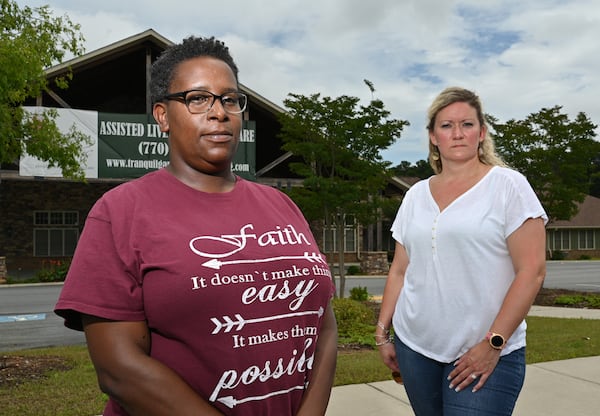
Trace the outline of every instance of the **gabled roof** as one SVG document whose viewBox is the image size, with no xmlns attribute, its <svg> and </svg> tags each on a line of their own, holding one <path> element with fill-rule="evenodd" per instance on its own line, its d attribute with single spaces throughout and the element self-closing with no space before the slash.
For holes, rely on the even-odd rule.
<svg viewBox="0 0 600 416">
<path fill-rule="evenodd" d="M 63 63 L 50 68 L 46 70 L 47 76 L 52 77 L 60 74 L 70 69 L 75 70 L 83 67 L 95 65 L 107 59 L 113 59 L 117 56 L 129 53 L 133 49 L 145 44 L 153 46 L 158 49 L 163 50 L 172 45 L 174 43 L 151 29 L 148 30 L 113 43 L 101 48 L 72 59 Z"/>
<path fill-rule="evenodd" d="M 273 113 L 283 113 L 285 110 L 281 107 L 270 101 L 253 90 L 246 86 L 239 82 L 240 90 L 249 96 L 253 98 L 255 103 L 267 110 Z"/>
<path fill-rule="evenodd" d="M 398 191 L 392 191 L 395 195 L 399 191 L 398 195 L 404 195 L 410 188 L 414 183 L 406 180 L 408 178 L 403 178 L 396 176 L 392 176 L 388 178 L 388 189 L 391 185 L 391 189 L 395 189 Z"/>
<path fill-rule="evenodd" d="M 107 60 L 112 60 L 119 56 L 127 54 L 143 45 L 147 45 L 161 51 L 175 44 L 152 29 L 148 30 L 113 43 L 70 60 L 63 63 L 47 69 L 45 74 L 50 78 L 59 75 L 69 70 L 77 71 L 86 67 L 94 66 Z M 281 113 L 285 110 L 267 99 L 248 87 L 240 83 L 240 89 L 245 93 L 253 98 L 254 103 L 268 111 Z"/>
<path fill-rule="evenodd" d="M 571 220 L 567 221 L 562 220 L 550 222 L 546 228 L 600 228 L 600 198 L 588 195 L 582 203 L 578 203 L 579 211 Z"/>
<path fill-rule="evenodd" d="M 404 176 L 402 177 L 398 177 L 394 176 L 394 179 L 400 184 L 407 189 L 411 187 L 415 184 L 421 180 L 421 178 L 415 177 L 408 177 Z"/>
</svg>

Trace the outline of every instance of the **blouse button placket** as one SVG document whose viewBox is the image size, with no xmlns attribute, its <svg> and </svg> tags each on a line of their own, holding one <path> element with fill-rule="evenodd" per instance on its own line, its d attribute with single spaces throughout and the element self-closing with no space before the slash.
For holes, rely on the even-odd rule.
<svg viewBox="0 0 600 416">
<path fill-rule="evenodd" d="M 432 226 L 432 230 L 431 237 L 432 243 L 431 247 L 432 249 L 432 253 L 435 254 L 436 250 L 436 233 L 438 220 L 439 216 L 436 216 L 434 219 Z"/>
</svg>

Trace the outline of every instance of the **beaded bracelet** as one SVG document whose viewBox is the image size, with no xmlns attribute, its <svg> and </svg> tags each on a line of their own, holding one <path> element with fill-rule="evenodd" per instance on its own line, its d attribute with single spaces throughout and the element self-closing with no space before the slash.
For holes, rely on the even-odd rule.
<svg viewBox="0 0 600 416">
<path fill-rule="evenodd" d="M 389 329 L 385 327 L 385 326 L 381 321 L 377 321 L 377 326 L 381 328 L 381 329 L 387 333 L 389 333 Z"/>
<path fill-rule="evenodd" d="M 376 346 L 380 346 L 388 344 L 393 343 L 393 338 L 388 334 L 386 335 L 375 335 L 376 341 L 375 339 L 375 344 Z M 377 338 L 384 338 L 384 340 L 382 341 L 377 341 Z"/>
<path fill-rule="evenodd" d="M 377 321 L 376 325 L 384 331 L 384 335 L 374 335 L 375 339 L 375 345 L 378 346 L 387 345 L 385 344 L 393 343 L 393 339 L 391 335 L 390 334 L 390 330 L 387 328 L 385 326 L 381 321 Z M 383 341 L 378 341 L 377 339 L 379 338 L 383 338 Z"/>
</svg>

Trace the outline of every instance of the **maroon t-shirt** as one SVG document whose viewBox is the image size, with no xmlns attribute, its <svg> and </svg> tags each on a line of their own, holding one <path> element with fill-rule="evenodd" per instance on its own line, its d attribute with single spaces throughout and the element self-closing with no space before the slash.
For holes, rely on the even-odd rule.
<svg viewBox="0 0 600 416">
<path fill-rule="evenodd" d="M 278 190 L 239 178 L 233 191 L 226 193 L 204 193 L 186 186 L 163 169 L 122 185 L 106 193 L 90 211 L 66 280 L 55 310 L 70 328 L 81 329 L 80 313 L 121 321 L 146 321 L 151 331 L 151 355 L 174 370 L 204 398 L 226 415 L 261 415 L 283 416 L 296 414 L 305 388 L 310 378 L 317 338 L 324 312 L 333 293 L 330 271 L 301 212 L 287 196 Z M 105 415 L 126 414 L 115 402 L 109 401 Z"/>
</svg>

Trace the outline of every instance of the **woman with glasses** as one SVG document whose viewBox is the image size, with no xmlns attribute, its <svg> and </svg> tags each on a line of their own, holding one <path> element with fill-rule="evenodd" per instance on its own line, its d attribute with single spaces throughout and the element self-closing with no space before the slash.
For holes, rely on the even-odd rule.
<svg viewBox="0 0 600 416">
<path fill-rule="evenodd" d="M 237 68 L 224 44 L 214 39 L 191 37 L 165 51 L 151 67 L 151 90 L 154 116 L 162 131 L 169 133 L 170 165 L 107 192 L 91 209 L 56 308 L 68 327 L 85 331 L 89 352 L 97 373 L 101 389 L 110 397 L 103 415 L 222 415 L 305 416 L 324 415 L 333 382 L 337 349 L 337 329 L 330 302 L 334 292 L 329 269 L 302 214 L 293 202 L 278 190 L 244 180 L 232 173 L 231 164 L 239 142 L 247 97 L 239 91 Z"/>
<path fill-rule="evenodd" d="M 463 88 L 451 87 L 441 92 L 429 109 L 429 160 L 435 175 L 414 185 L 405 195 L 392 227 L 396 248 L 386 283 L 375 337 L 384 363 L 394 371 L 400 371 L 412 407 L 417 416 L 456 416 L 511 415 L 524 381 L 525 365 L 525 318 L 542 284 L 545 274 L 545 223 L 548 217 L 524 175 L 506 167 L 496 153 L 486 125 L 480 99 L 476 94 Z"/>
</svg>

